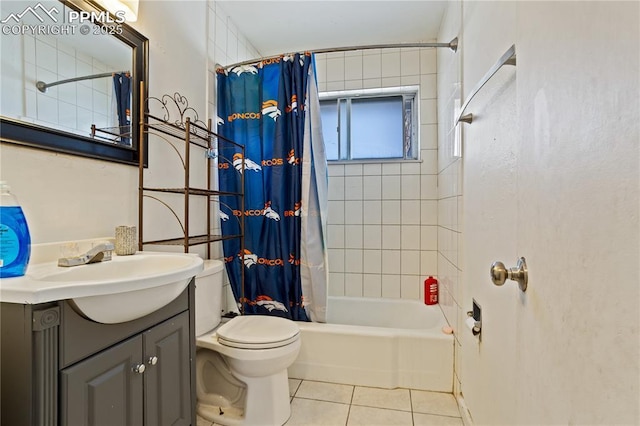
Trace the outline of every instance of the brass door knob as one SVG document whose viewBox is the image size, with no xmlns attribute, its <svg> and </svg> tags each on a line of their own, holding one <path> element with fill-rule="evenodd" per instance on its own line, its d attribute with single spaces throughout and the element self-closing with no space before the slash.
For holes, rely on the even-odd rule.
<svg viewBox="0 0 640 426">
<path fill-rule="evenodd" d="M 518 282 L 520 290 L 524 292 L 526 291 L 528 282 L 528 272 L 525 259 L 526 258 L 522 257 L 518 260 L 516 267 L 507 269 L 503 263 L 498 261 L 494 262 L 491 266 L 490 273 L 491 279 L 494 284 L 501 287 L 506 281 L 508 279 Z"/>
</svg>

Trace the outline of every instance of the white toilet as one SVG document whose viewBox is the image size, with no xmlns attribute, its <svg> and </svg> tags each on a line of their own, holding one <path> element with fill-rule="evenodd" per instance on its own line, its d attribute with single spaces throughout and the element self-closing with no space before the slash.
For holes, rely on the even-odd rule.
<svg viewBox="0 0 640 426">
<path fill-rule="evenodd" d="M 196 340 L 197 351 L 196 364 L 197 414 L 202 417 L 221 425 L 282 425 L 289 419 L 290 407 L 287 369 L 296 359 L 301 345 L 298 326 L 292 321 L 284 318 L 258 315 L 239 316 L 221 324 L 222 281 L 224 264 L 217 260 L 206 260 L 204 269 L 196 278 L 195 306 Z"/>
</svg>

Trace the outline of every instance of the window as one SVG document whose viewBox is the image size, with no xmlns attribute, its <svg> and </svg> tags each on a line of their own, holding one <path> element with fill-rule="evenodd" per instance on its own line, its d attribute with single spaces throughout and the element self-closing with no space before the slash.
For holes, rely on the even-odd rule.
<svg viewBox="0 0 640 426">
<path fill-rule="evenodd" d="M 417 87 L 322 93 L 320 104 L 322 125 L 327 157 L 328 161 L 396 159 L 402 160 L 417 159 L 418 148 L 417 139 L 417 110 L 415 106 Z"/>
</svg>

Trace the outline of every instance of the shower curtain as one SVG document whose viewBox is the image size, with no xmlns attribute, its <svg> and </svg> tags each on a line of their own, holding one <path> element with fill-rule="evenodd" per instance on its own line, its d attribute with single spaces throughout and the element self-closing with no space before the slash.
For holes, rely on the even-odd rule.
<svg viewBox="0 0 640 426">
<path fill-rule="evenodd" d="M 124 134 L 128 135 L 131 131 L 130 126 L 131 81 L 130 73 L 113 73 L 113 79 L 116 103 L 116 107 L 118 122 L 118 134 Z M 121 136 L 120 141 L 122 144 L 131 145 L 129 136 Z"/>
<path fill-rule="evenodd" d="M 325 322 L 326 312 L 327 259 L 326 249 L 327 169 L 321 129 L 318 96 L 312 54 L 297 54 L 250 65 L 237 66 L 229 70 L 219 69 L 217 73 L 218 107 L 218 133 L 246 148 L 244 158 L 238 148 L 224 144 L 218 147 L 219 186 L 221 191 L 239 192 L 244 179 L 245 250 L 243 258 L 239 239 L 230 239 L 223 241 L 226 266 L 234 296 L 246 314 L 268 314 L 299 320 Z M 237 235 L 241 233 L 239 217 L 241 210 L 238 197 L 221 195 L 219 211 L 223 235 Z M 241 280 L 241 267 L 245 272 L 244 286 Z"/>
</svg>

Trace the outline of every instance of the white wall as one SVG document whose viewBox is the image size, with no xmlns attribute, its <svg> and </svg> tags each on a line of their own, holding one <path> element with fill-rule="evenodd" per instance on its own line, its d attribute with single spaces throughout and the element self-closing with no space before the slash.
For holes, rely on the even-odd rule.
<svg viewBox="0 0 640 426">
<path fill-rule="evenodd" d="M 166 1 L 153 4 L 178 9 L 171 12 L 179 15 L 184 13 L 188 23 L 178 27 L 180 31 L 165 32 L 149 41 L 161 48 L 167 44 L 179 43 L 183 46 L 179 53 L 174 52 L 172 60 L 184 66 L 171 68 L 159 76 L 166 86 L 174 80 L 178 83 L 174 88 L 160 93 L 150 87 L 149 96 L 159 96 L 164 93 L 172 94 L 177 91 L 189 100 L 189 105 L 198 112 L 197 118 L 207 126 L 210 119 L 214 127 L 216 120 L 216 85 L 215 74 L 216 64 L 227 64 L 261 56 L 237 29 L 221 7 L 213 1 L 200 1 L 182 2 Z M 153 136 L 150 140 L 150 161 L 159 164 L 146 170 L 146 179 L 155 185 L 169 187 L 182 186 L 183 172 L 178 158 L 166 140 Z M 145 202 L 145 221 L 150 239 L 172 238 L 180 234 L 179 224 L 166 208 L 152 199 Z M 221 234 L 215 203 L 213 207 L 211 223 L 206 224 L 206 198 L 192 197 L 190 207 L 190 234 L 205 234 L 208 226 L 213 234 Z M 204 149 L 192 148 L 191 153 L 190 185 L 197 188 L 206 188 L 207 162 Z M 183 211 L 183 196 L 162 197 L 178 214 Z M 211 247 L 210 257 L 220 259 L 223 255 L 221 243 L 213 243 Z M 212 164 L 211 174 L 213 187 L 217 187 L 217 168 Z M 205 245 L 191 247 L 190 251 L 205 256 Z M 183 152 L 183 144 L 178 141 L 169 139 L 179 152 Z M 146 18 L 162 22 L 155 9 Z M 234 309 L 235 304 L 229 295 L 227 309 Z M 148 246 L 149 249 L 166 250 L 164 246 Z M 192 31 L 183 31 L 183 26 L 193 26 Z M 225 292 L 230 295 L 226 279 Z M 187 82 L 198 82 L 198 84 L 184 84 Z M 189 6 L 188 10 L 183 10 L 185 4 Z"/>
<path fill-rule="evenodd" d="M 436 100 L 436 52 L 434 48 L 422 49 L 381 49 L 316 55 L 319 91 L 328 91 L 419 85 L 420 162 L 375 162 L 340 164 L 329 164 L 328 241 L 329 265 L 329 295 L 360 297 L 397 298 L 423 300 L 423 282 L 427 275 L 437 275 L 437 123 Z"/>
<path fill-rule="evenodd" d="M 113 236 L 115 226 L 125 224 L 137 224 L 137 167 L 32 149 L 2 143 L 1 152 L 1 178 L 9 182 L 22 204 L 30 227 L 33 243 L 64 241 Z M 182 2 L 160 1 L 141 1 L 139 9 L 139 20 L 131 25 L 149 39 L 149 94 L 155 96 L 178 91 L 187 97 L 196 109 L 205 112 L 207 103 L 206 80 L 207 73 L 206 28 L 206 3 L 201 1 Z M 175 160 L 163 155 L 151 159 L 150 173 L 171 173 L 177 169 Z M 160 220 L 157 226 L 163 226 L 164 222 Z"/>
<path fill-rule="evenodd" d="M 165 95 L 173 96 L 177 92 L 188 100 L 188 105 L 198 113 L 198 119 L 206 121 L 207 93 L 206 89 L 207 15 L 207 6 L 205 1 L 147 1 L 141 4 L 139 23 L 144 29 L 143 33 L 149 38 L 150 55 L 149 66 L 151 75 L 148 90 L 149 96 L 159 98 Z M 149 134 L 149 168 L 145 170 L 145 187 L 184 187 L 184 171 L 177 152 L 184 156 L 184 144 L 181 140 Z M 166 207 L 152 199 L 144 198 L 144 240 L 179 237 L 183 234 L 180 224 Z M 206 232 L 206 199 L 198 197 L 191 197 L 190 206 L 189 230 L 192 235 Z M 191 152 L 190 186 L 206 189 L 206 162 L 204 150 L 194 148 Z M 182 219 L 184 208 L 183 195 L 161 195 L 161 199 L 169 204 Z M 152 114 L 163 118 L 164 111 L 159 108 L 159 102 L 150 99 L 149 108 Z M 173 102 L 168 102 L 171 121 L 180 119 L 178 110 Z M 183 251 L 182 246 L 170 247 L 144 246 L 148 250 L 168 250 Z M 204 246 L 194 246 L 189 251 L 204 255 Z M 178 152 L 172 149 L 172 144 Z M 191 113 L 190 118 L 195 118 Z"/>
<path fill-rule="evenodd" d="M 457 324 L 459 359 L 456 369 L 462 394 L 475 424 L 639 424 L 639 385 L 640 369 L 638 303 L 640 299 L 639 272 L 639 133 L 638 124 L 640 10 L 637 2 L 452 2 L 440 36 L 443 42 L 459 27 L 463 98 L 510 44 L 516 44 L 517 66 L 503 68 L 469 107 L 478 119 L 464 128 L 462 231 L 456 267 L 461 277 L 456 309 L 460 320 L 476 298 L 483 308 L 482 341 Z M 511 268 L 519 256 L 525 256 L 529 267 L 529 288 L 522 294 L 513 281 L 496 288 L 486 274 L 492 261 L 501 260 Z M 451 93 L 445 82 L 456 80 L 457 70 L 440 63 L 439 93 Z M 439 216 L 446 222 L 455 222 L 457 214 L 442 208 Z M 447 170 L 446 159 L 441 158 L 440 170 Z"/>
</svg>

